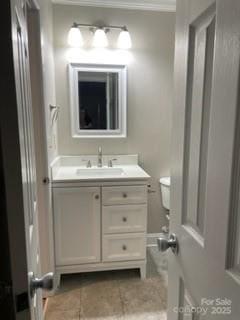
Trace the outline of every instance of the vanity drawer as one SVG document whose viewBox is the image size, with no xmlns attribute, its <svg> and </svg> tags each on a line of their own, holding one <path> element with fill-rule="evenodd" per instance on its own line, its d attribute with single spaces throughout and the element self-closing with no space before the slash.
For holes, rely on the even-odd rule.
<svg viewBox="0 0 240 320">
<path fill-rule="evenodd" d="M 114 233 L 133 232 L 137 232 L 146 231 L 147 217 L 147 204 L 141 204 L 139 205 L 131 205 L 107 206 L 103 206 L 102 211 L 103 233 L 108 234 Z"/>
<path fill-rule="evenodd" d="M 102 197 L 103 205 L 134 204 L 143 203 L 141 204 L 147 203 L 147 186 L 116 186 L 112 187 L 103 187 L 102 190 Z"/>
<path fill-rule="evenodd" d="M 134 233 L 130 234 L 104 235 L 103 238 L 103 248 L 102 255 L 104 262 L 109 261 L 120 261 L 137 260 L 146 259 L 146 235 L 143 233 L 134 234 Z"/>
</svg>

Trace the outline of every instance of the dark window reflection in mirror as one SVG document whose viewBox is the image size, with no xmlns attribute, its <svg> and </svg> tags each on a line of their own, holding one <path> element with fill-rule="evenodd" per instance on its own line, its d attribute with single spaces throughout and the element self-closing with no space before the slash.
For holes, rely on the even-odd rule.
<svg viewBox="0 0 240 320">
<path fill-rule="evenodd" d="M 79 128 L 86 130 L 114 130 L 119 129 L 119 123 L 118 119 L 119 111 L 118 100 L 119 102 L 118 91 L 118 73 L 114 72 L 90 72 L 78 71 L 78 86 L 79 120 Z"/>
</svg>

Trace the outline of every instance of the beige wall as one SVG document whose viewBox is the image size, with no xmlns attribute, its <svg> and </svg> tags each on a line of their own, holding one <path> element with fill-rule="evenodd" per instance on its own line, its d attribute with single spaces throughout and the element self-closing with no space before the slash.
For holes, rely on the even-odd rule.
<svg viewBox="0 0 240 320">
<path fill-rule="evenodd" d="M 151 181 L 152 187 L 157 192 L 149 194 L 149 207 L 148 232 L 154 233 L 161 231 L 161 226 L 166 223 L 160 197 L 158 181 L 160 176 L 169 175 L 170 159 L 170 142 L 173 95 L 173 67 L 174 43 L 175 13 L 150 12 L 116 9 L 58 5 L 53 5 L 53 18 L 55 57 L 56 93 L 57 103 L 61 109 L 58 124 L 58 149 L 60 155 L 96 154 L 97 147 L 101 145 L 105 154 L 139 154 L 140 164 L 152 177 Z M 114 61 L 123 62 L 127 57 L 128 65 L 128 135 L 126 139 L 72 139 L 70 128 L 70 114 L 67 67 L 69 54 L 69 50 L 66 46 L 67 32 L 73 21 L 84 23 L 94 23 L 102 20 L 105 24 L 120 25 L 127 25 L 132 36 L 133 48 L 123 57 L 112 49 L 107 53 Z M 79 58 L 87 59 L 93 54 L 91 50 L 83 50 Z M 114 43 L 117 35 L 112 31 L 109 35 L 110 43 Z M 87 29 L 84 33 L 84 37 L 88 39 L 86 43 L 90 43 L 90 34 Z"/>
</svg>

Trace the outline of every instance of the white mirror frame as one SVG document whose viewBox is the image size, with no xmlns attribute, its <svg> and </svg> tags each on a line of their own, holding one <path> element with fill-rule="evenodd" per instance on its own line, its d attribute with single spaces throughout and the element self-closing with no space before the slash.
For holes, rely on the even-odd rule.
<svg viewBox="0 0 240 320">
<path fill-rule="evenodd" d="M 71 123 L 72 137 L 75 138 L 125 138 L 127 135 L 127 65 L 121 65 L 93 64 L 70 63 L 69 66 L 69 82 L 70 86 L 69 91 L 70 95 L 71 117 Z M 79 128 L 79 113 L 78 78 L 78 71 L 91 72 L 113 72 L 118 73 L 118 90 L 119 94 L 118 101 L 118 109 L 119 129 L 113 130 L 88 130 Z"/>
</svg>

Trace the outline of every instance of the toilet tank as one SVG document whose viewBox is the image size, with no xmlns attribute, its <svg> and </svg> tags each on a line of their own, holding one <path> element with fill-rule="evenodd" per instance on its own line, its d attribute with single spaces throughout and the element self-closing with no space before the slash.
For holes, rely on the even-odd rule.
<svg viewBox="0 0 240 320">
<path fill-rule="evenodd" d="M 171 181 L 170 177 L 163 177 L 159 179 L 160 187 L 162 198 L 162 203 L 164 208 L 168 210 L 170 210 L 170 187 Z"/>
</svg>

